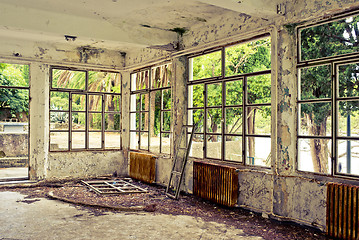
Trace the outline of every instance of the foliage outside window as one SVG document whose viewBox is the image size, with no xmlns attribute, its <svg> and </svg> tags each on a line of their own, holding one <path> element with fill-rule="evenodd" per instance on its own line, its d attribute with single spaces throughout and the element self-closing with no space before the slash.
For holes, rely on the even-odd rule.
<svg viewBox="0 0 359 240">
<path fill-rule="evenodd" d="M 130 119 L 130 148 L 136 150 L 137 149 L 146 150 L 155 153 L 163 153 L 170 154 L 171 128 L 171 86 L 170 82 L 171 76 L 171 63 L 153 67 L 143 70 L 131 74 L 131 96 Z"/>
<path fill-rule="evenodd" d="M 298 36 L 300 36 L 299 49 L 301 56 L 298 65 L 299 87 L 298 96 L 298 170 L 331 175 L 359 176 L 359 170 L 359 69 L 358 39 L 358 32 L 359 16 L 347 16 L 331 22 L 326 22 L 318 25 L 301 27 L 298 28 Z"/>
<path fill-rule="evenodd" d="M 190 73 L 188 91 L 188 123 L 197 125 L 190 155 L 192 157 L 213 159 L 238 162 L 249 165 L 270 167 L 271 137 L 271 46 L 270 36 L 252 41 L 226 47 L 210 53 L 189 58 L 189 69 Z"/>
<path fill-rule="evenodd" d="M 121 82 L 119 73 L 98 71 L 76 70 L 56 68 L 51 68 L 51 75 L 50 100 L 50 151 L 63 151 L 85 149 L 121 149 Z"/>
</svg>

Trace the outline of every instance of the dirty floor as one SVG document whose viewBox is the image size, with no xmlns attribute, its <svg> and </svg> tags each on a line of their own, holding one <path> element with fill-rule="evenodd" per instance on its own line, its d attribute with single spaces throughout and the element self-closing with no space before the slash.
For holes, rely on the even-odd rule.
<svg viewBox="0 0 359 240">
<path fill-rule="evenodd" d="M 67 182 L 65 183 L 45 184 L 28 187 L 0 187 L 0 240 L 11 239 L 315 239 L 326 239 L 323 234 L 312 229 L 286 223 L 280 223 L 237 208 L 228 208 L 204 201 L 191 195 L 184 195 L 177 201 L 164 196 L 164 188 L 157 186 L 136 183 L 147 189 L 147 193 L 113 196 L 100 196 L 77 182 Z"/>
</svg>

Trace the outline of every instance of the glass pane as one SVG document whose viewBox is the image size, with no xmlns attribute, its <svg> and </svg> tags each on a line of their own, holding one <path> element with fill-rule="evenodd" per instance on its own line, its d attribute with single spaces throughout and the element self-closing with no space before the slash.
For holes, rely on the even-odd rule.
<svg viewBox="0 0 359 240">
<path fill-rule="evenodd" d="M 69 93 L 65 92 L 59 92 L 51 91 L 50 96 L 50 110 L 59 110 L 68 111 L 69 109 Z"/>
<path fill-rule="evenodd" d="M 304 29 L 302 29 L 300 33 L 301 41 L 301 59 L 302 61 L 327 57 L 341 55 L 343 54 L 357 52 L 359 48 L 358 47 L 358 39 L 356 33 L 357 33 L 359 17 L 357 16 L 354 16 L 346 18 L 333 22 L 325 23 L 324 24 Z"/>
<path fill-rule="evenodd" d="M 138 113 L 130 113 L 130 130 L 139 130 L 139 124 L 140 116 L 139 118 L 140 114 Z"/>
<path fill-rule="evenodd" d="M 198 85 L 192 85 L 188 87 L 188 106 L 189 108 L 194 107 L 204 107 L 204 85 L 202 84 Z"/>
<path fill-rule="evenodd" d="M 246 164 L 251 165 L 255 165 L 259 166 L 270 167 L 271 165 L 271 138 L 259 137 L 247 137 L 246 140 L 246 148 L 247 153 L 246 154 L 247 158 L 246 160 Z"/>
<path fill-rule="evenodd" d="M 312 172 L 329 174 L 331 171 L 331 140 L 327 139 L 316 139 L 298 139 L 298 170 Z"/>
<path fill-rule="evenodd" d="M 197 125 L 197 127 L 195 130 L 195 132 L 203 133 L 204 121 L 204 110 L 202 109 L 198 109 L 200 110 L 188 110 L 188 124 L 191 125 Z"/>
<path fill-rule="evenodd" d="M 148 122 L 149 124 L 148 117 L 149 116 L 148 112 L 141 112 L 141 130 L 144 131 L 148 131 Z"/>
<path fill-rule="evenodd" d="M 106 113 L 105 116 L 105 130 L 121 130 L 120 126 L 121 120 L 121 114 L 117 113 Z"/>
<path fill-rule="evenodd" d="M 72 111 L 85 111 L 86 109 L 86 95 L 80 94 L 72 94 Z"/>
<path fill-rule="evenodd" d="M 72 132 L 72 149 L 84 149 L 85 147 L 85 132 Z"/>
<path fill-rule="evenodd" d="M 247 107 L 247 134 L 251 134 L 270 135 L 271 133 L 271 107 L 269 106 L 263 106 L 259 107 Z"/>
<path fill-rule="evenodd" d="M 216 51 L 218 52 L 215 52 L 200 56 L 193 58 L 190 59 L 190 64 L 192 64 L 192 67 L 190 77 L 190 81 L 195 80 L 213 77 L 221 76 L 221 51 Z"/>
<path fill-rule="evenodd" d="M 300 99 L 303 100 L 313 99 L 330 98 L 332 97 L 332 91 L 331 70 L 330 65 L 324 65 L 322 66 L 318 66 L 307 68 L 300 69 L 299 72 Z"/>
<path fill-rule="evenodd" d="M 243 97 L 243 91 L 242 80 L 239 80 L 235 81 L 225 82 L 226 90 L 226 105 L 242 105 Z"/>
<path fill-rule="evenodd" d="M 137 132 L 130 132 L 130 149 L 139 149 L 139 133 Z"/>
<path fill-rule="evenodd" d="M 225 76 L 231 76 L 246 73 L 259 72 L 257 71 L 267 70 L 271 68 L 271 41 L 270 36 L 266 38 L 257 40 L 228 47 L 225 50 L 226 59 L 225 64 Z"/>
<path fill-rule="evenodd" d="M 213 109 L 208 109 L 207 112 L 207 132 L 216 133 L 221 133 L 222 129 L 222 109 L 220 108 L 215 108 Z"/>
<path fill-rule="evenodd" d="M 149 88 L 149 70 L 145 70 L 145 71 L 138 72 L 134 74 L 132 74 L 132 80 L 131 85 L 132 85 L 131 89 L 132 91 L 136 90 L 147 89 Z"/>
<path fill-rule="evenodd" d="M 353 136 L 358 137 L 359 135 L 359 101 L 340 101 L 339 104 L 338 126 L 338 135 L 341 136 Z"/>
<path fill-rule="evenodd" d="M 121 133 L 119 132 L 105 132 L 105 148 L 108 149 L 116 149 L 121 148 Z"/>
<path fill-rule="evenodd" d="M 141 110 L 144 111 L 148 111 L 149 109 L 149 94 L 141 94 Z"/>
<path fill-rule="evenodd" d="M 261 75 L 249 77 L 247 79 L 247 101 L 249 104 L 270 103 L 271 101 L 271 77 L 270 73 L 265 75 Z"/>
<path fill-rule="evenodd" d="M 171 137 L 170 139 L 171 135 L 170 133 L 162 133 L 161 136 L 161 152 L 163 153 L 170 154 L 171 150 Z"/>
<path fill-rule="evenodd" d="M 50 130 L 69 130 L 69 126 L 68 117 L 69 116 L 68 112 L 51 112 L 50 115 Z"/>
<path fill-rule="evenodd" d="M 101 112 L 102 110 L 102 96 L 98 95 L 89 95 L 89 111 L 96 111 Z"/>
<path fill-rule="evenodd" d="M 166 112 L 162 112 L 162 130 L 165 131 L 170 131 L 171 127 L 171 112 L 169 111 L 164 111 Z"/>
<path fill-rule="evenodd" d="M 299 105 L 300 118 L 299 123 L 299 135 L 318 136 L 331 136 L 331 103 L 327 103 L 309 103 L 303 104 L 305 103 Z"/>
<path fill-rule="evenodd" d="M 73 112 L 72 115 L 72 130 L 85 130 L 86 122 L 86 117 L 85 113 L 81 113 Z"/>
<path fill-rule="evenodd" d="M 232 108 L 227 108 L 225 109 L 226 113 L 226 134 L 240 134 L 242 133 L 243 123 L 243 108 L 239 107 L 230 107 Z"/>
<path fill-rule="evenodd" d="M 204 148 L 204 138 L 203 134 L 195 134 L 193 137 L 191 149 L 189 154 L 191 157 L 202 158 L 204 157 L 203 146 Z M 190 134 L 188 134 L 188 139 L 190 138 Z"/>
<path fill-rule="evenodd" d="M 89 113 L 88 119 L 89 127 L 90 130 L 102 130 L 102 114 L 100 113 Z"/>
<path fill-rule="evenodd" d="M 140 138 L 141 138 L 140 141 L 140 149 L 147 150 L 148 150 L 148 133 L 141 133 Z"/>
<path fill-rule="evenodd" d="M 207 151 L 206 155 L 208 159 L 209 158 L 221 159 L 222 143 L 221 145 L 222 140 L 220 135 L 207 135 L 207 148 L 206 146 Z"/>
<path fill-rule="evenodd" d="M 118 73 L 103 72 L 99 72 L 89 71 L 88 74 L 88 90 L 92 92 L 101 92 L 120 93 L 121 91 L 121 81 L 120 74 Z"/>
<path fill-rule="evenodd" d="M 23 87 L 29 87 L 29 65 L 20 65 L 14 64 L 0 63 L 0 75 L 2 76 L 0 79 L 0 86 L 4 86 Z"/>
<path fill-rule="evenodd" d="M 160 66 L 154 67 L 153 66 L 151 73 L 152 71 L 152 81 L 151 88 L 157 88 L 168 87 L 170 86 L 171 72 L 171 68 L 172 64 L 168 64 Z"/>
<path fill-rule="evenodd" d="M 222 83 L 217 83 L 215 84 L 211 84 L 207 85 L 207 106 L 221 106 L 222 104 Z"/>
<path fill-rule="evenodd" d="M 235 161 L 242 162 L 242 137 L 240 136 L 226 136 L 225 139 L 225 160 Z"/>
<path fill-rule="evenodd" d="M 100 132 L 89 132 L 89 148 L 102 148 L 102 133 Z"/>
<path fill-rule="evenodd" d="M 86 73 L 82 71 L 78 71 L 64 70 L 53 69 L 52 72 L 52 88 L 76 89 L 81 90 L 85 90 L 86 80 Z"/>
<path fill-rule="evenodd" d="M 168 90 L 163 90 L 162 93 L 162 109 L 165 110 L 171 109 L 171 89 L 166 89 Z"/>
<path fill-rule="evenodd" d="M 69 144 L 69 138 L 68 140 L 69 133 L 67 132 L 50 132 L 50 151 L 64 151 L 68 150 Z"/>
<path fill-rule="evenodd" d="M 353 63 L 355 64 L 351 64 L 339 66 L 339 97 L 355 97 L 359 96 L 359 64 L 357 63 Z"/>
<path fill-rule="evenodd" d="M 339 140 L 338 143 L 338 160 L 337 171 L 340 173 L 344 173 L 356 175 L 359 175 L 359 141 L 357 140 Z"/>
<path fill-rule="evenodd" d="M 108 112 L 120 112 L 121 110 L 121 97 L 118 95 L 105 95 L 105 111 Z M 132 100 L 132 94 L 131 96 L 131 102 Z M 132 107 L 131 110 L 132 112 Z M 133 111 L 135 111 L 134 109 Z"/>
</svg>

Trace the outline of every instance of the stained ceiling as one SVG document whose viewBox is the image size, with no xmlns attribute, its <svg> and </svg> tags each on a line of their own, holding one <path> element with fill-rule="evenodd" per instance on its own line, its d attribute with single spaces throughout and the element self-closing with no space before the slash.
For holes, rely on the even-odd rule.
<svg viewBox="0 0 359 240">
<path fill-rule="evenodd" d="M 277 16 L 277 8 L 278 0 L 239 0 L 200 0 L 196 1 L 190 0 L 91 0 L 0 0 L 0 37 L 25 40 L 63 44 L 71 44 L 75 46 L 87 46 L 125 51 L 133 49 L 157 45 L 165 45 L 175 41 L 179 32 L 203 25 L 217 17 L 230 13 L 246 14 L 254 17 L 271 18 Z"/>
</svg>

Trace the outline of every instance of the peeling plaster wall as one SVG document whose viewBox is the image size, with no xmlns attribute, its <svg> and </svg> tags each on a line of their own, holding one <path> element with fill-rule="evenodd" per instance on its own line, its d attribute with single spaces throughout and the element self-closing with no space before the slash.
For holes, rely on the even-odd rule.
<svg viewBox="0 0 359 240">
<path fill-rule="evenodd" d="M 99 152 L 83 151 L 85 152 L 51 153 L 48 161 L 49 163 L 47 169 L 47 179 L 56 178 L 77 178 L 92 177 L 116 174 L 118 175 L 127 176 L 128 171 L 127 166 L 124 160 L 123 153 L 120 151 L 97 151 Z"/>
</svg>

